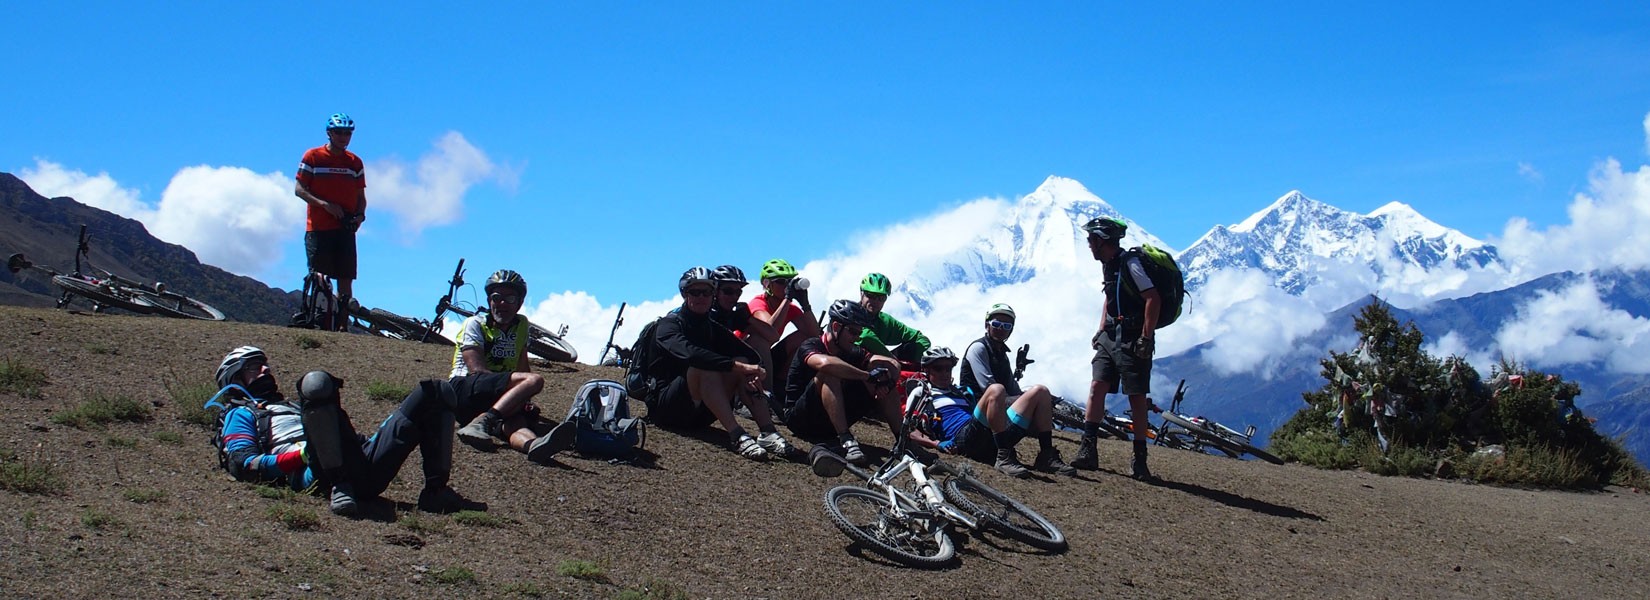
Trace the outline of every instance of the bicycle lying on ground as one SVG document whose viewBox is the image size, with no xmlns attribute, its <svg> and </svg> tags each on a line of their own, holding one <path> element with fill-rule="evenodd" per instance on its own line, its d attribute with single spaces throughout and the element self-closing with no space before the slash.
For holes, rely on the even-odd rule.
<svg viewBox="0 0 1650 600">
<path fill-rule="evenodd" d="M 486 308 L 473 303 L 459 304 L 454 302 L 454 297 L 458 290 L 466 284 L 463 278 L 465 260 L 460 258 L 447 291 L 437 302 L 435 316 L 422 330 L 422 334 L 410 339 L 429 340 L 433 336 L 439 336 L 444 326 L 446 313 L 450 312 L 468 318 L 486 312 Z M 557 333 L 552 333 L 535 325 L 530 324 L 528 346 L 529 353 L 543 359 L 555 362 L 576 362 L 578 355 L 577 351 L 564 339 L 568 326 L 563 324 Z"/>
<path fill-rule="evenodd" d="M 1164 421 L 1157 427 L 1155 442 L 1159 445 L 1201 452 L 1215 451 L 1233 458 L 1240 458 L 1243 453 L 1276 464 L 1283 464 L 1283 460 L 1257 447 L 1251 442 L 1256 428 L 1252 424 L 1243 432 L 1239 432 L 1208 418 L 1180 413 L 1179 409 L 1184 400 L 1186 389 L 1185 380 L 1181 380 L 1168 410 L 1154 407 Z"/>
<path fill-rule="evenodd" d="M 1084 431 L 1086 418 L 1083 406 L 1067 402 L 1062 397 L 1054 396 L 1052 416 L 1057 426 L 1079 432 Z M 1131 440 L 1133 428 L 1132 420 L 1122 416 L 1114 415 L 1102 409 L 1103 418 L 1099 424 L 1099 433 L 1105 436 L 1125 441 Z M 1017 382 L 1021 379 L 1027 366 L 1037 361 L 1028 357 L 1030 344 L 1024 344 L 1016 352 L 1013 376 Z M 1148 429 L 1148 439 L 1154 434 Z"/>
<path fill-rule="evenodd" d="M 158 314 L 169 317 L 221 321 L 226 318 L 222 312 L 203 302 L 169 290 L 165 284 L 158 282 L 152 286 L 124 278 L 91 265 L 89 253 L 89 237 L 86 225 L 81 225 L 75 259 L 75 270 L 71 273 L 63 273 L 34 263 L 21 253 L 11 255 L 7 261 L 7 269 L 14 274 L 24 269 L 34 269 L 49 275 L 54 283 L 65 291 L 56 304 L 57 308 L 65 308 L 77 296 L 92 302 L 93 312 L 102 312 L 105 308 L 113 307 L 141 314 Z"/>
<path fill-rule="evenodd" d="M 955 547 L 949 529 L 988 530 L 1054 554 L 1066 551 L 1069 543 L 1058 527 L 1032 509 L 974 478 L 968 469 L 952 466 L 936 458 L 926 465 L 910 447 L 909 433 L 918 429 L 932 412 L 932 390 L 925 380 L 915 379 L 905 382 L 909 390 L 900 432 L 889 458 L 873 472 L 860 469 L 829 450 L 816 446 L 809 455 L 815 474 L 824 477 L 834 477 L 847 470 L 865 483 L 841 485 L 829 489 L 824 496 L 825 510 L 835 526 L 855 542 L 886 558 L 911 566 L 933 568 L 944 566 L 955 557 Z M 943 485 L 930 476 L 930 472 L 946 476 Z M 902 485 L 895 482 L 903 475 L 909 475 L 910 483 Z"/>
</svg>

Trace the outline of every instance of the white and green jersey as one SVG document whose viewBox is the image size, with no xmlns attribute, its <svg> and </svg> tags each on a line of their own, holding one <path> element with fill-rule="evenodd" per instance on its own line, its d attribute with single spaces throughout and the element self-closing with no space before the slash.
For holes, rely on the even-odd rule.
<svg viewBox="0 0 1650 600">
<path fill-rule="evenodd" d="M 517 370 L 519 361 L 526 358 L 529 336 L 529 322 L 525 316 L 517 315 L 515 325 L 506 329 L 498 328 L 487 313 L 466 318 L 453 355 L 453 365 L 450 377 L 469 375 L 469 369 L 461 355 L 465 349 L 476 348 L 481 350 L 487 369 L 492 372 L 512 372 Z"/>
</svg>

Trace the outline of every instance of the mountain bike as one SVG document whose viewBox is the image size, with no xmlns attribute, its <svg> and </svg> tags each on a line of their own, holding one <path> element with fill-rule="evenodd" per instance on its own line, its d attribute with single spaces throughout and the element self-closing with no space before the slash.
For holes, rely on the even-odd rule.
<svg viewBox="0 0 1650 600">
<path fill-rule="evenodd" d="M 1184 400 L 1186 389 L 1185 380 L 1180 380 L 1168 411 L 1154 405 L 1153 409 L 1160 414 L 1162 421 L 1156 429 L 1156 444 L 1165 446 L 1202 452 L 1213 450 L 1233 458 L 1240 458 L 1242 454 L 1249 454 L 1262 460 L 1276 464 L 1283 464 L 1283 460 L 1253 445 L 1252 440 L 1255 430 L 1253 425 L 1248 426 L 1244 432 L 1239 432 L 1206 417 L 1180 413 L 1179 409 Z"/>
<path fill-rule="evenodd" d="M 1083 407 L 1066 401 L 1061 397 L 1055 395 L 1053 405 L 1052 416 L 1057 426 L 1081 432 L 1086 430 L 1086 415 Z M 1102 409 L 1103 418 L 1099 425 L 1098 432 L 1104 436 L 1125 441 L 1131 440 L 1133 428 L 1132 420 L 1125 417 L 1114 415 Z M 1021 379 L 1027 366 L 1037 361 L 1029 357 L 1029 344 L 1024 344 L 1016 352 L 1013 376 L 1016 381 Z M 1148 430 L 1148 437 L 1154 435 Z"/>
<path fill-rule="evenodd" d="M 443 335 L 438 327 L 433 328 L 430 322 L 420 319 L 404 316 L 379 308 L 366 308 L 351 300 L 350 316 L 354 318 L 362 329 L 379 336 L 449 346 L 455 343 Z"/>
<path fill-rule="evenodd" d="M 900 432 L 889 458 L 873 472 L 858 468 L 836 454 L 817 445 L 809 455 L 816 476 L 834 477 L 846 470 L 864 481 L 863 485 L 839 485 L 828 490 L 824 496 L 825 510 L 834 525 L 853 541 L 886 558 L 914 567 L 933 568 L 944 566 L 955 557 L 955 546 L 949 531 L 954 527 L 972 531 L 986 530 L 1052 553 L 1062 553 L 1069 545 L 1059 528 L 1029 507 L 974 478 L 968 469 L 949 465 L 933 456 L 929 465 L 910 447 L 909 433 L 920 428 L 932 413 L 932 390 L 925 378 L 907 381 L 908 393 Z M 931 477 L 930 472 L 946 476 L 943 484 Z M 910 483 L 896 483 L 904 475 L 909 475 Z"/>
<path fill-rule="evenodd" d="M 21 253 L 8 256 L 7 269 L 14 274 L 24 269 L 39 270 L 52 278 L 53 283 L 65 291 L 56 304 L 57 308 L 65 308 L 77 296 L 92 302 L 93 312 L 101 312 L 106 308 L 113 307 L 141 314 L 160 314 L 169 317 L 221 321 L 226 318 L 222 312 L 203 302 L 169 290 L 164 283 L 157 282 L 152 286 L 121 277 L 92 265 L 89 254 L 89 236 L 86 225 L 81 225 L 75 258 L 75 270 L 71 273 L 63 273 L 34 263 Z"/>
<path fill-rule="evenodd" d="M 444 326 L 446 313 L 450 312 L 468 318 L 487 311 L 486 307 L 475 303 L 454 303 L 454 297 L 458 290 L 466 285 L 463 276 L 465 259 L 460 258 L 446 293 L 437 301 L 435 316 L 417 336 L 420 341 L 430 340 L 432 336 L 439 336 Z M 535 325 L 529 325 L 528 353 L 553 362 L 576 362 L 578 353 L 564 338 L 569 326 L 562 324 L 557 333 L 552 333 Z"/>
</svg>

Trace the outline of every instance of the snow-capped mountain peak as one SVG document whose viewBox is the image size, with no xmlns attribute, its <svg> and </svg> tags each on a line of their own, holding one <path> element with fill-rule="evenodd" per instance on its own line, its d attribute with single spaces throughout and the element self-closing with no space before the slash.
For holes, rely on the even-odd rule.
<svg viewBox="0 0 1650 600">
<path fill-rule="evenodd" d="M 1190 287 L 1201 287 L 1215 271 L 1237 268 L 1255 269 L 1270 275 L 1281 289 L 1298 296 L 1325 280 L 1326 274 L 1343 279 L 1364 272 L 1371 278 L 1367 292 L 1381 289 L 1384 274 L 1415 268 L 1505 269 L 1494 247 L 1433 222 L 1402 202 L 1392 202 L 1366 215 L 1344 210 L 1308 197 L 1293 190 L 1235 226 L 1213 228 L 1179 257 Z"/>
</svg>

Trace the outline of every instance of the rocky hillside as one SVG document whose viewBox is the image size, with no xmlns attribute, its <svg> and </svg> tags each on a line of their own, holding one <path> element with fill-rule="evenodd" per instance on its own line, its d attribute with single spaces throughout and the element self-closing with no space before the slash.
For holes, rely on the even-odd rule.
<svg viewBox="0 0 1650 600">
<path fill-rule="evenodd" d="M 962 537 L 961 557 L 952 569 L 928 572 L 898 568 L 855 549 L 826 520 L 820 496 L 836 482 L 817 478 L 801 463 L 749 463 L 725 449 L 721 431 L 693 435 L 649 430 L 650 467 L 565 456 L 550 467 L 532 465 L 513 452 L 483 453 L 458 445 L 454 486 L 491 506 L 488 519 L 425 515 L 410 510 L 417 493 L 417 452 L 368 519 L 333 518 L 314 497 L 290 497 L 231 481 L 219 469 L 205 429 L 186 422 L 182 390 L 206 383 L 222 352 L 252 343 L 268 349 L 284 385 L 309 369 L 326 367 L 347 380 L 343 402 L 357 425 L 369 431 L 394 405 L 371 394 L 447 372 L 448 352 L 431 345 L 249 324 L 192 322 L 0 306 L 0 540 L 0 597 L 616 597 L 627 590 L 667 598 L 996 598 L 1565 597 L 1638 598 L 1650 582 L 1650 553 L 1635 525 L 1650 518 L 1650 498 L 1626 489 L 1583 494 L 1509 489 L 1279 466 L 1159 449 L 1151 457 L 1164 482 L 1149 485 L 1122 476 L 1128 445 L 1102 441 L 1102 471 L 1071 479 L 1010 480 L 986 469 L 981 478 L 1038 509 L 1066 531 L 1072 549 L 1052 557 L 995 536 Z M 540 370 L 550 382 L 540 399 L 547 415 L 562 415 L 574 388 L 590 377 L 618 377 L 617 369 L 557 364 Z M 63 417 L 97 398 L 130 399 L 154 408 L 149 419 L 76 428 Z M 18 491 L 19 474 L 46 472 L 58 482 L 35 492 Z M 872 447 L 886 448 L 890 437 L 879 425 L 860 424 L 855 432 Z M 38 370 L 46 381 L 30 392 L 21 374 Z M 1063 436 L 1056 443 L 1070 456 L 1074 441 Z"/>
<path fill-rule="evenodd" d="M 44 198 L 13 175 L 0 172 L 0 254 L 23 253 L 36 263 L 62 271 L 73 271 L 77 235 L 81 225 L 86 225 L 91 236 L 91 262 L 98 267 L 134 280 L 166 282 L 176 290 L 219 308 L 232 320 L 283 325 L 297 309 L 296 295 L 203 263 L 189 249 L 155 239 L 139 222 L 76 202 L 71 198 Z M 48 307 L 60 292 L 44 275 L 26 271 L 17 275 L 0 270 L 0 303 Z"/>
</svg>

